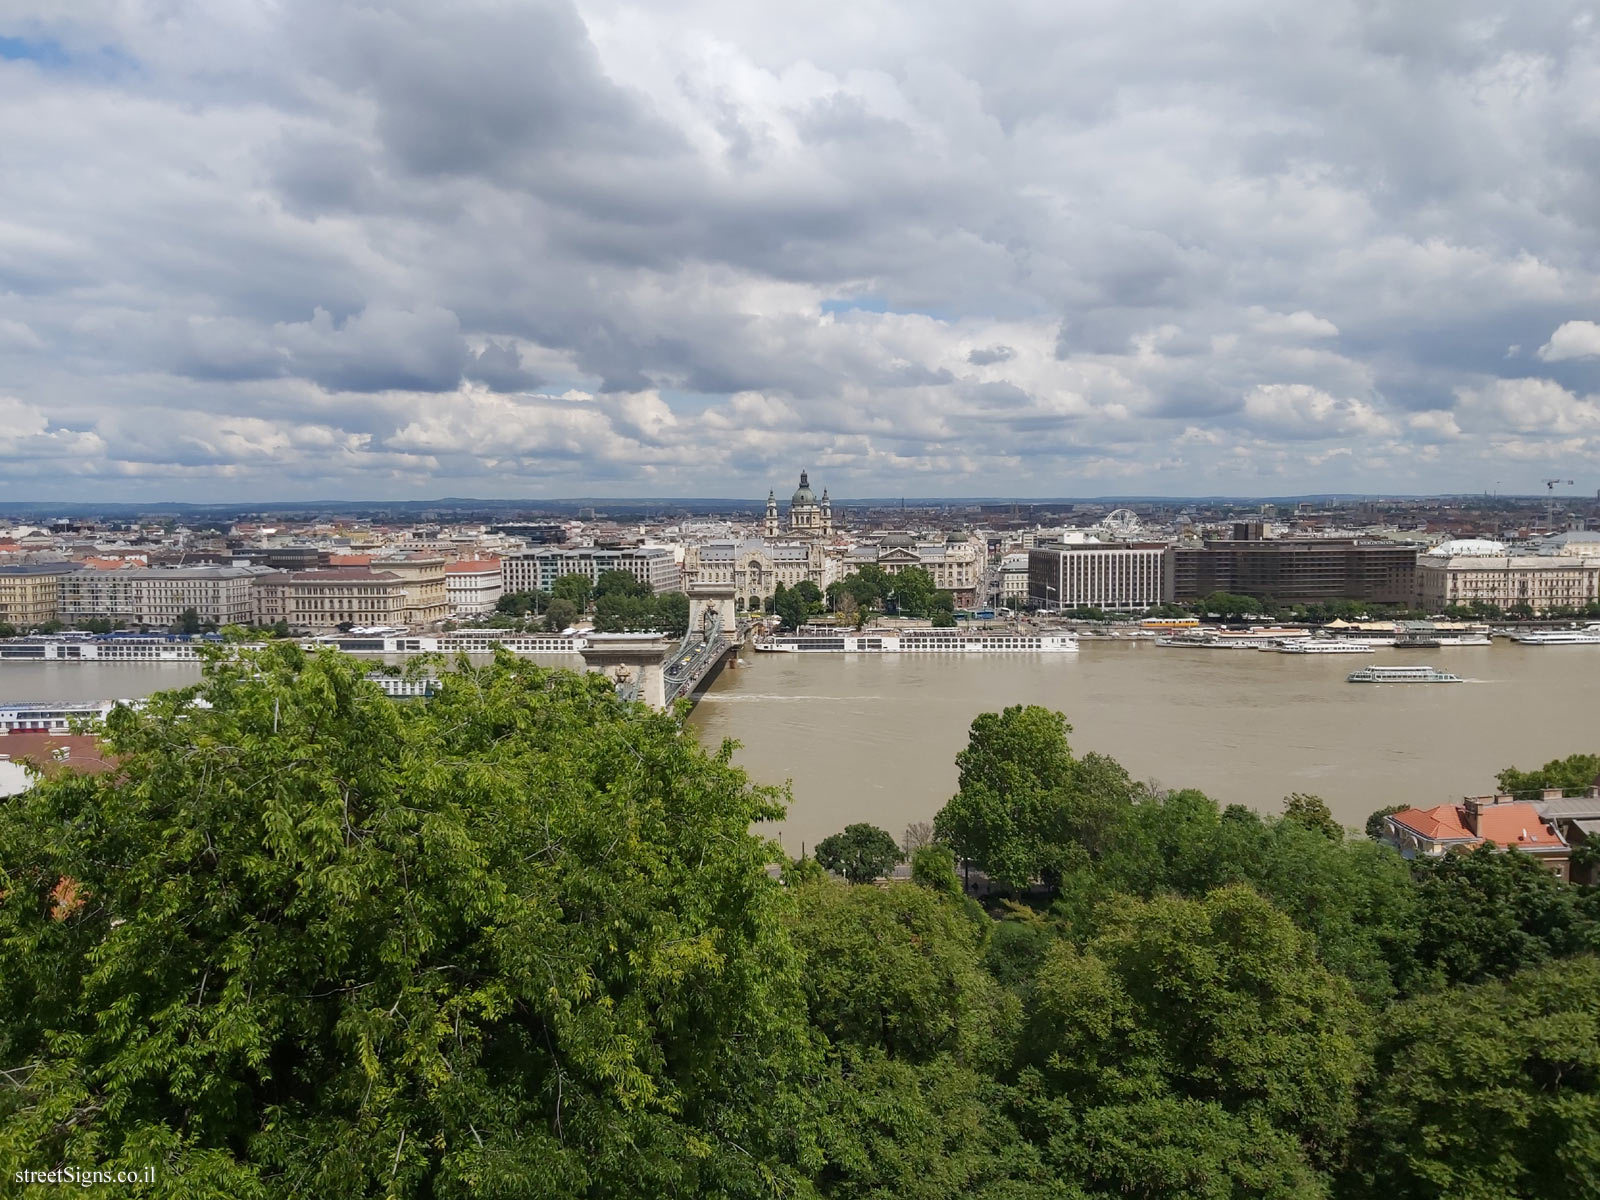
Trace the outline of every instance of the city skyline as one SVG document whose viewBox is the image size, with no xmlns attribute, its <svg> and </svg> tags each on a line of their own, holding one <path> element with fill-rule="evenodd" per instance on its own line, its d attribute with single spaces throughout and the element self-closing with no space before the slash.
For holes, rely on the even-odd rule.
<svg viewBox="0 0 1600 1200">
<path fill-rule="evenodd" d="M 1600 486 L 1600 266 L 1591 98 L 1600 79 L 1600 29 L 1579 4 L 1320 7 L 1176 5 L 1160 20 L 1124 7 L 817 6 L 792 12 L 698 0 L 666 8 L 597 0 L 575 3 L 314 5 L 12 6 L 0 21 L 0 91 L 10 116 L 0 224 L 0 506 L 24 501 L 241 503 L 453 497 L 691 498 L 707 489 L 760 498 L 807 466 L 843 502 L 865 495 L 1009 499 L 1541 494 L 1549 477 L 1580 498 Z"/>
</svg>

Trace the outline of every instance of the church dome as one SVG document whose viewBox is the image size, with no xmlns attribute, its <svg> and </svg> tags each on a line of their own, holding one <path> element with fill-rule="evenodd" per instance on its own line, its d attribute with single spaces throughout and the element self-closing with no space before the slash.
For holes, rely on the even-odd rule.
<svg viewBox="0 0 1600 1200">
<path fill-rule="evenodd" d="M 791 501 L 791 507 L 809 506 L 815 504 L 815 497 L 808 483 L 807 472 L 802 470 L 799 487 L 793 495 Z"/>
</svg>

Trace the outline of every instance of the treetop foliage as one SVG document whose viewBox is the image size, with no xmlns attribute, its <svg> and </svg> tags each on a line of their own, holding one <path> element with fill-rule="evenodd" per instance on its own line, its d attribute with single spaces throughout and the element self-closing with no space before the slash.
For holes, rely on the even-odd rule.
<svg viewBox="0 0 1600 1200">
<path fill-rule="evenodd" d="M 751 829 L 783 813 L 785 792 L 753 785 L 732 763 L 733 745 L 705 750 L 675 715 L 621 702 L 604 679 L 545 670 L 502 653 L 490 665 L 432 662 L 444 685 L 428 702 L 389 701 L 351 658 L 286 643 L 211 660 L 201 683 L 108 718 L 118 770 L 88 777 L 63 772 L 0 805 L 0 1168 L 155 1164 L 158 1196 L 659 1197 L 1018 1199 L 1569 1197 L 1600 1194 L 1600 890 L 1565 884 L 1527 856 L 1485 849 L 1414 864 L 1369 838 L 1347 837 L 1315 796 L 1291 795 L 1281 817 L 1134 784 L 1113 759 L 1073 752 L 1064 715 L 1024 705 L 978 717 L 958 758 L 960 789 L 928 830 L 908 830 L 912 883 L 877 878 L 901 851 L 883 829 L 855 824 L 792 864 Z M 1003 890 L 983 906 L 964 891 L 958 854 Z"/>
</svg>

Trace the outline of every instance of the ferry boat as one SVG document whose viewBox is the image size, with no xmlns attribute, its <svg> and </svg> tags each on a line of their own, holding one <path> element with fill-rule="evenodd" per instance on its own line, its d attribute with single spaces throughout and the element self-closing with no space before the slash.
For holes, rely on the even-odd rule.
<svg viewBox="0 0 1600 1200">
<path fill-rule="evenodd" d="M 1593 645 L 1600 644 L 1600 626 L 1590 626 L 1583 630 L 1549 630 L 1517 632 L 1511 635 L 1512 640 L 1518 643 L 1528 645 Z"/>
<path fill-rule="evenodd" d="M 1331 639 L 1311 638 L 1285 642 L 1262 647 L 1262 651 L 1295 654 L 1348 654 L 1353 653 L 1366 654 L 1375 653 L 1375 648 L 1371 643 L 1346 639 Z"/>
<path fill-rule="evenodd" d="M 1384 683 L 1437 683 L 1464 682 L 1459 676 L 1428 666 L 1371 666 L 1351 672 L 1347 677 L 1347 682 Z"/>
<path fill-rule="evenodd" d="M 1069 633 L 937 628 L 844 630 L 811 626 L 795 632 L 770 635 L 754 641 L 754 650 L 761 652 L 804 653 L 1036 653 L 1076 652 L 1079 648 L 1077 638 Z"/>
</svg>

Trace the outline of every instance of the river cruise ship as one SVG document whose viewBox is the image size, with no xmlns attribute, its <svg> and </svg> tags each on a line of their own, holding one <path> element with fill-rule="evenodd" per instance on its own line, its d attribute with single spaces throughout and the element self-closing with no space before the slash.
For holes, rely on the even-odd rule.
<svg viewBox="0 0 1600 1200">
<path fill-rule="evenodd" d="M 218 635 L 145 634 L 112 634 L 106 635 L 55 635 L 0 639 L 0 662 L 84 662 L 105 663 L 200 662 L 202 647 L 225 644 Z M 470 629 L 432 635 L 352 632 L 297 640 L 304 649 L 333 648 L 347 653 L 400 655 L 427 652 L 488 654 L 501 647 L 517 655 L 579 654 L 587 641 L 582 635 L 527 633 L 490 629 Z M 236 643 L 239 649 L 260 648 L 261 643 Z"/>
<path fill-rule="evenodd" d="M 1526 645 L 1600 645 L 1600 625 L 1592 625 L 1583 630 L 1544 630 L 1519 632 L 1511 635 L 1513 641 Z"/>
<path fill-rule="evenodd" d="M 1439 683 L 1464 682 L 1459 676 L 1428 666 L 1370 666 L 1351 672 L 1347 677 L 1347 682 L 1370 683 Z"/>
<path fill-rule="evenodd" d="M 1048 653 L 1073 652 L 1079 649 L 1077 638 L 1070 633 L 938 628 L 842 630 L 815 626 L 789 633 L 780 633 L 759 638 L 754 643 L 754 649 L 761 652 L 804 653 Z"/>
<path fill-rule="evenodd" d="M 89 702 L 56 701 L 38 702 L 16 702 L 0 705 L 0 733 L 23 732 L 70 733 L 76 725 L 87 724 L 103 719 L 116 705 L 127 701 L 108 700 Z"/>
</svg>

